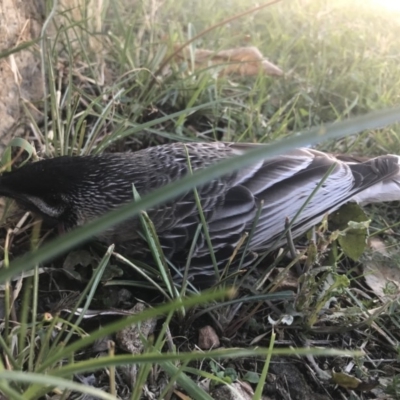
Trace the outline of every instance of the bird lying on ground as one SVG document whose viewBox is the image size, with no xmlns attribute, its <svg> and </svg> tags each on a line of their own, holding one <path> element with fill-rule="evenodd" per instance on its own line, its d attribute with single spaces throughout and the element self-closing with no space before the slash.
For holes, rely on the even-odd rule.
<svg viewBox="0 0 400 400">
<path fill-rule="evenodd" d="M 306 148 L 300 148 L 283 155 L 270 158 L 212 181 L 197 188 L 218 266 L 223 269 L 243 235 L 251 229 L 258 211 L 262 207 L 257 224 L 248 247 L 251 252 L 260 252 L 280 246 L 284 243 L 285 219 L 291 221 L 313 191 L 331 168 L 331 172 L 294 222 L 291 229 L 293 237 L 298 237 L 322 220 L 326 213 L 335 210 L 348 201 L 364 203 L 396 200 L 400 199 L 400 157 L 391 155 L 383 156 L 360 162 L 350 158 L 337 156 Z M 193 170 L 204 168 L 225 158 L 243 154 L 258 144 L 211 143 L 169 144 L 150 148 L 133 153 L 120 153 L 75 157 L 64 156 L 33 163 L 3 174 L 0 179 L 0 195 L 14 199 L 23 207 L 57 223 L 65 230 L 83 225 L 113 209 L 133 200 L 133 184 L 141 196 L 185 176 L 189 171 L 187 153 Z M 179 268 L 186 264 L 189 251 L 200 221 L 193 190 L 169 202 L 146 211 L 155 227 L 166 258 Z M 117 225 L 98 235 L 96 239 L 107 244 L 116 243 L 116 250 L 128 256 L 142 255 L 145 246 L 141 234 L 141 224 L 137 217 Z M 189 278 L 203 280 L 215 275 L 205 235 L 200 233 L 190 263 Z"/>
</svg>

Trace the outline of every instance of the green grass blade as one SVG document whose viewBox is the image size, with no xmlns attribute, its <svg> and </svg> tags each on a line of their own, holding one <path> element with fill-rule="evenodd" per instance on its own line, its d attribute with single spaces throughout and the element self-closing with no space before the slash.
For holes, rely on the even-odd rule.
<svg viewBox="0 0 400 400">
<path fill-rule="evenodd" d="M 197 400 L 212 400 L 212 397 L 198 386 L 197 384 L 170 361 L 165 361 L 160 364 L 162 369 L 168 374 L 171 378 L 177 376 L 176 382 L 193 398 Z"/>
<path fill-rule="evenodd" d="M 78 350 L 87 346 L 97 340 L 107 335 L 119 331 L 125 327 L 145 320 L 178 310 L 181 307 L 188 308 L 213 301 L 222 299 L 232 292 L 227 290 L 217 290 L 219 291 L 208 292 L 204 292 L 200 295 L 196 295 L 185 298 L 179 298 L 161 306 L 147 310 L 138 315 L 134 315 L 123 319 L 123 320 L 112 323 L 104 327 L 100 330 L 92 333 L 89 337 L 84 338 L 65 347 L 52 357 L 49 357 L 43 364 L 40 369 L 40 372 L 45 371 L 50 366 L 57 362 L 59 359 L 67 357 Z"/>
<path fill-rule="evenodd" d="M 106 400 L 117 400 L 116 397 L 101 390 L 88 385 L 81 384 L 74 382 L 71 380 L 42 374 L 30 373 L 19 371 L 2 371 L 0 374 L 0 379 L 4 379 L 8 381 L 12 381 L 30 383 L 35 383 L 39 385 L 47 391 L 51 387 L 66 389 L 82 393 Z M 27 395 L 26 393 L 21 396 L 9 397 L 13 399 L 33 399 L 38 397 L 33 393 Z"/>
</svg>

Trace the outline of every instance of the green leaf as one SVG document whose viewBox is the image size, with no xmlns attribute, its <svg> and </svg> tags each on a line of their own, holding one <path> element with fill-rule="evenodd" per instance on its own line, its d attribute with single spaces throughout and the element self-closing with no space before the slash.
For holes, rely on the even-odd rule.
<svg viewBox="0 0 400 400">
<path fill-rule="evenodd" d="M 355 261 L 359 259 L 363 253 L 366 247 L 366 240 L 368 233 L 367 229 L 368 225 L 368 219 L 366 215 L 357 203 L 350 203 L 341 207 L 338 211 L 331 215 L 330 219 L 330 223 L 337 229 L 341 231 L 341 233 L 338 237 L 338 241 L 345 255 Z"/>
<path fill-rule="evenodd" d="M 339 210 L 335 212 L 330 215 L 329 220 L 330 228 L 337 229 L 341 231 L 345 230 L 349 225 L 349 221 L 360 222 L 364 222 L 368 220 L 367 216 L 361 207 L 356 203 L 349 203 L 342 206 Z"/>
<path fill-rule="evenodd" d="M 255 372 L 251 371 L 247 371 L 245 375 L 244 375 L 242 379 L 250 383 L 252 383 L 256 384 L 259 382 L 260 378 L 259 374 L 258 374 Z"/>
<path fill-rule="evenodd" d="M 233 383 L 235 381 L 238 379 L 238 374 L 236 370 L 233 368 L 229 367 L 225 369 L 224 373 L 225 377 L 229 377 Z"/>
<path fill-rule="evenodd" d="M 338 241 L 345 255 L 352 259 L 352 260 L 356 261 L 360 258 L 364 251 L 366 246 L 366 239 L 367 235 L 365 230 L 353 230 L 350 232 L 346 232 L 345 236 L 339 236 Z"/>
<path fill-rule="evenodd" d="M 215 361 L 211 360 L 209 364 L 209 366 L 211 370 L 214 374 L 218 374 L 218 373 L 220 370 L 219 366 L 217 365 Z"/>
</svg>

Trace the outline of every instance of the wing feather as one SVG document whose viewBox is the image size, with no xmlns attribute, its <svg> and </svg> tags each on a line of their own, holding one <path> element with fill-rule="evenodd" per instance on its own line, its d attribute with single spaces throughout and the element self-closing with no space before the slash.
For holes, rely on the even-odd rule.
<svg viewBox="0 0 400 400">
<path fill-rule="evenodd" d="M 258 251 L 282 245 L 285 240 L 277 241 L 284 231 L 286 217 L 291 221 L 296 217 L 292 228 L 293 236 L 299 236 L 321 220 L 326 213 L 335 210 L 349 200 L 368 199 L 374 198 L 370 191 L 384 184 L 388 191 L 395 185 L 400 188 L 400 179 L 391 179 L 399 174 L 399 158 L 394 156 L 385 156 L 362 162 L 337 158 L 333 155 L 306 148 L 295 150 L 287 154 L 267 159 L 198 187 L 197 190 L 208 225 L 208 229 L 219 267 L 224 267 L 244 233 L 249 231 L 254 223 L 254 219 L 261 204 L 262 208 L 256 229 L 250 243 L 249 250 Z M 181 259 L 184 266 L 192 239 L 200 221 L 194 196 L 192 191 L 171 202 L 148 212 L 156 227 L 161 243 L 168 253 L 169 257 L 175 260 Z M 185 147 L 174 146 L 176 154 L 168 159 L 174 172 L 172 180 L 177 179 L 187 173 L 187 158 L 184 151 L 188 150 L 193 170 L 206 167 L 221 159 L 244 153 L 257 145 L 239 144 L 207 143 L 209 144 L 189 144 Z M 199 236 L 191 262 L 190 276 L 214 274 L 208 245 L 203 232 Z M 164 175 L 163 179 L 154 180 L 159 186 L 167 180 Z M 315 194 L 309 199 L 314 190 Z M 297 215 L 304 205 L 302 212 Z M 329 176 L 325 175 L 331 170 Z"/>
</svg>

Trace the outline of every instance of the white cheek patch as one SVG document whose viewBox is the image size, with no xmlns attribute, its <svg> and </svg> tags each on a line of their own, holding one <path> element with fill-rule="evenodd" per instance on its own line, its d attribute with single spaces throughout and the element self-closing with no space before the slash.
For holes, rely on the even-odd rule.
<svg viewBox="0 0 400 400">
<path fill-rule="evenodd" d="M 27 200 L 31 203 L 39 210 L 45 215 L 56 218 L 60 216 L 63 211 L 64 210 L 60 207 L 53 207 L 51 206 L 40 198 L 33 196 L 26 196 Z"/>
</svg>

